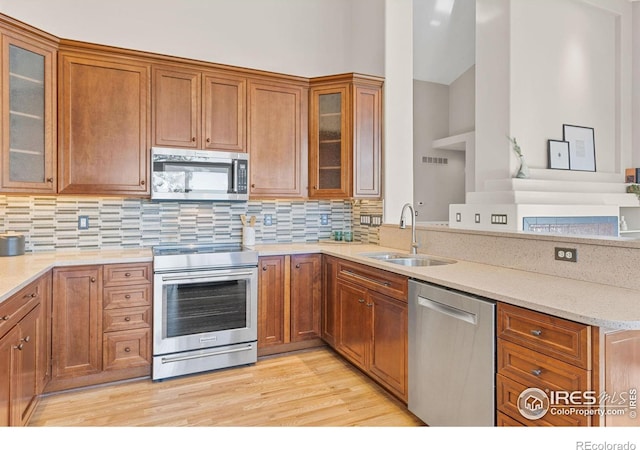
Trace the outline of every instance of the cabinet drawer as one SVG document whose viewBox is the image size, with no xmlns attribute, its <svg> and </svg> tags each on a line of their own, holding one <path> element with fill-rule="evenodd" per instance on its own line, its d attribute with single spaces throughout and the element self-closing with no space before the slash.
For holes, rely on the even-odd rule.
<svg viewBox="0 0 640 450">
<path fill-rule="evenodd" d="M 103 345 L 103 371 L 123 369 L 130 369 L 136 367 L 150 365 L 151 361 L 151 332 L 149 328 L 144 329 L 114 332 L 104 334 Z"/>
<path fill-rule="evenodd" d="M 152 268 L 151 263 L 139 264 L 141 263 L 134 263 L 132 264 L 110 264 L 104 266 L 104 286 L 138 284 L 151 283 L 152 279 Z"/>
<path fill-rule="evenodd" d="M 496 379 L 497 401 L 497 409 L 501 412 L 526 426 L 589 426 L 591 421 L 590 416 L 577 414 L 569 415 L 554 413 L 551 407 L 545 415 L 538 419 L 534 420 L 530 420 L 522 415 L 518 407 L 518 400 L 521 393 L 528 388 L 533 386 L 526 386 L 509 379 L 499 374 Z"/>
<path fill-rule="evenodd" d="M 126 308 L 107 310 L 103 311 L 103 331 L 107 332 L 127 330 L 141 328 L 147 328 L 151 326 L 151 307 L 145 307 Z"/>
<path fill-rule="evenodd" d="M 514 306 L 498 303 L 498 324 L 497 337 L 501 338 L 586 369 L 591 369 L 590 347 L 591 341 L 591 330 L 589 326 L 550 316 Z"/>
<path fill-rule="evenodd" d="M 112 287 L 103 289 L 103 309 L 112 309 L 151 305 L 151 296 L 152 290 L 151 285 L 138 285 L 134 286 Z"/>
<path fill-rule="evenodd" d="M 0 337 L 7 332 L 16 324 L 32 309 L 42 300 L 43 291 L 46 287 L 42 285 L 44 279 L 40 279 L 31 283 L 0 304 Z"/>
<path fill-rule="evenodd" d="M 408 278 L 394 273 L 360 264 L 341 260 L 338 264 L 338 279 L 350 282 L 355 284 L 406 302 L 408 295 Z"/>
<path fill-rule="evenodd" d="M 590 389 L 590 372 L 559 360 L 543 355 L 531 350 L 499 339 L 498 346 L 498 373 L 508 377 L 529 387 L 547 388 L 551 390 L 572 391 L 585 391 Z"/>
</svg>

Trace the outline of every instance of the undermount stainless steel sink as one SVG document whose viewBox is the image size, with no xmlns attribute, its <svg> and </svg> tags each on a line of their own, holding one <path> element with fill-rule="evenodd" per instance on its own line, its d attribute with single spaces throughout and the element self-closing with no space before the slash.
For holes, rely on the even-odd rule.
<svg viewBox="0 0 640 450">
<path fill-rule="evenodd" d="M 383 261 L 395 264 L 407 266 L 417 266 L 421 267 L 430 266 L 438 266 L 452 264 L 457 261 L 432 257 L 425 255 L 413 254 L 397 253 L 381 252 L 379 253 L 362 253 L 361 256 Z"/>
</svg>

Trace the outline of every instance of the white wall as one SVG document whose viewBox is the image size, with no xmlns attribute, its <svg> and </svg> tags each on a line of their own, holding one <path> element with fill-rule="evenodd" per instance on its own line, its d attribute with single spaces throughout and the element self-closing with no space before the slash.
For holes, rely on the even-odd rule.
<svg viewBox="0 0 640 450">
<path fill-rule="evenodd" d="M 468 69 L 454 81 L 449 85 L 449 135 L 455 135 L 468 132 L 475 130 L 475 99 L 476 95 L 475 88 L 475 64 Z"/>
<path fill-rule="evenodd" d="M 640 167 L 640 76 L 636 75 L 640 73 L 640 2 L 636 1 L 632 6 L 633 10 L 632 15 L 633 29 L 632 46 L 633 54 L 632 67 L 633 65 L 632 73 L 635 74 L 632 81 L 633 85 L 633 92 L 632 96 L 633 100 L 632 125 L 633 132 L 632 145 L 633 149 L 632 156 L 632 162 L 630 167 Z"/>
<path fill-rule="evenodd" d="M 103 0 L 0 0 L 0 12 L 23 21 L 63 38 L 92 42 L 214 62 L 309 77 L 354 71 L 375 75 L 384 75 L 384 0 Z"/>
<path fill-rule="evenodd" d="M 385 0 L 385 94 L 384 109 L 385 127 L 384 144 L 385 152 L 384 175 L 384 223 L 398 223 L 402 205 L 408 202 L 413 203 L 413 67 L 412 0 Z"/>
</svg>

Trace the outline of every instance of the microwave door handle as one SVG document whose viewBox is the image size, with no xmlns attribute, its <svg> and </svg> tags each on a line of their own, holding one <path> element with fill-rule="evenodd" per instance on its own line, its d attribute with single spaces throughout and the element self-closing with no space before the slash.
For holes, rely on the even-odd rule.
<svg viewBox="0 0 640 450">
<path fill-rule="evenodd" d="M 233 173 L 232 178 L 232 183 L 231 192 L 233 193 L 237 193 L 238 191 L 238 160 L 234 159 L 232 162 Z"/>
</svg>

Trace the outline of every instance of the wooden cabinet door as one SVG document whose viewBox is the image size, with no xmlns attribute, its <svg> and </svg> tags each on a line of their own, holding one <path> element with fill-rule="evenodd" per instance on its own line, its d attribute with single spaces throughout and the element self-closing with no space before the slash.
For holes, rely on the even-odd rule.
<svg viewBox="0 0 640 450">
<path fill-rule="evenodd" d="M 362 86 L 355 84 L 353 88 L 353 147 L 354 169 L 354 181 L 353 196 L 358 197 L 381 197 L 381 142 L 382 92 L 381 88 Z"/>
<path fill-rule="evenodd" d="M 246 79 L 229 75 L 221 76 L 205 75 L 204 80 L 203 122 L 204 136 L 203 148 L 208 149 L 242 152 L 246 152 Z"/>
<path fill-rule="evenodd" d="M 295 342 L 319 337 L 321 333 L 321 306 L 322 292 L 321 288 L 322 274 L 322 258 L 320 254 L 311 254 L 307 255 L 291 255 L 291 341 Z"/>
<path fill-rule="evenodd" d="M 53 382 L 57 378 L 67 378 L 99 373 L 102 369 L 102 329 L 101 325 L 102 309 L 101 300 L 102 270 L 101 266 L 86 266 L 54 269 L 53 280 L 54 301 L 53 316 Z"/>
<path fill-rule="evenodd" d="M 322 316 L 321 335 L 324 341 L 332 347 L 335 347 L 338 341 L 337 333 L 338 331 L 338 317 L 337 284 L 338 262 L 334 257 L 324 255 L 323 260 L 323 284 Z"/>
<path fill-rule="evenodd" d="M 38 342 L 37 344 L 38 362 L 37 366 L 38 370 L 38 395 L 43 392 L 45 387 L 51 378 L 51 361 L 52 357 L 51 348 L 51 327 L 52 305 L 52 275 L 51 271 L 39 279 L 38 286 L 38 292 L 41 301 L 40 316 L 38 320 L 39 329 L 38 330 Z"/>
<path fill-rule="evenodd" d="M 338 282 L 337 287 L 337 298 L 339 310 L 338 314 L 339 318 L 339 329 L 338 333 L 339 339 L 336 349 L 358 366 L 364 370 L 367 368 L 371 337 L 370 313 L 370 309 L 367 305 L 367 290 L 344 282 Z"/>
<path fill-rule="evenodd" d="M 408 335 L 407 320 L 408 308 L 407 304 L 378 293 L 370 292 L 369 302 L 373 303 L 372 312 L 372 323 L 373 335 L 370 364 L 369 368 L 371 375 L 383 384 L 394 391 L 402 398 L 407 400 L 407 363 L 408 347 L 407 343 Z"/>
<path fill-rule="evenodd" d="M 147 63 L 100 55 L 75 54 L 71 51 L 61 51 L 59 71 L 59 136 L 58 193 L 89 194 L 149 195 L 148 175 L 150 171 L 149 154 L 150 130 L 150 116 L 149 112 L 150 96 L 149 82 L 150 76 L 150 67 Z"/>
<path fill-rule="evenodd" d="M 39 380 L 38 377 L 38 348 L 40 324 L 40 314 L 42 306 L 39 304 L 28 314 L 22 319 L 18 326 L 20 331 L 18 344 L 14 347 L 14 354 L 13 363 L 15 368 L 14 375 L 17 381 L 15 395 L 12 395 L 12 412 L 13 416 L 12 425 L 25 426 L 37 401 Z"/>
<path fill-rule="evenodd" d="M 351 127 L 349 101 L 350 86 L 347 82 L 333 86 L 324 86 L 310 89 L 310 120 L 309 133 L 310 137 L 309 158 L 309 198 L 345 198 L 351 196 L 352 182 L 352 165 L 350 133 Z"/>
<path fill-rule="evenodd" d="M 250 195 L 255 198 L 262 197 L 303 197 L 302 167 L 303 149 L 303 134 L 306 142 L 306 130 L 303 118 L 307 113 L 306 102 L 306 90 L 296 86 L 249 82 L 248 136 L 248 148 L 250 155 Z"/>
<path fill-rule="evenodd" d="M 6 334 L 0 338 L 0 426 L 4 427 L 12 425 L 12 393 L 17 389 L 13 386 L 17 383 L 17 378 L 14 374 L 15 368 L 14 369 L 13 358 L 14 348 L 19 341 L 20 337 L 19 327 L 15 326 Z"/>
<path fill-rule="evenodd" d="M 289 342 L 289 306 L 286 301 L 288 296 L 284 289 L 289 289 L 285 283 L 286 273 L 285 256 L 259 257 L 258 330 L 258 348 Z"/>
<path fill-rule="evenodd" d="M 55 75 L 56 59 L 56 49 L 38 40 L 34 40 L 24 36 L 7 32 L 2 37 L 2 129 L 0 185 L 0 191 L 31 193 L 56 193 L 56 160 L 56 79 Z"/>
<path fill-rule="evenodd" d="M 178 147 L 183 148 L 200 148 L 201 125 L 200 121 L 201 101 L 201 72 L 181 69 L 153 67 L 153 102 L 154 146 Z"/>
</svg>

